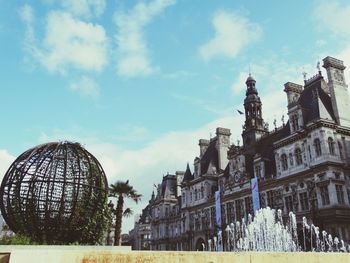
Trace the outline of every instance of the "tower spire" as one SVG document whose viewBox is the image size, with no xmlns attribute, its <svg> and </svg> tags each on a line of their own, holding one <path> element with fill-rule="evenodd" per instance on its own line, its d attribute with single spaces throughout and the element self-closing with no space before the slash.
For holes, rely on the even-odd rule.
<svg viewBox="0 0 350 263">
<path fill-rule="evenodd" d="M 242 133 L 243 139 L 243 144 L 246 146 L 251 145 L 251 143 L 255 141 L 260 137 L 266 132 L 262 115 L 262 105 L 256 86 L 256 81 L 250 73 L 246 81 L 246 87 L 247 85 L 246 93 L 246 97 L 244 101 L 245 115 L 246 118 L 244 128 L 243 135 Z"/>
</svg>

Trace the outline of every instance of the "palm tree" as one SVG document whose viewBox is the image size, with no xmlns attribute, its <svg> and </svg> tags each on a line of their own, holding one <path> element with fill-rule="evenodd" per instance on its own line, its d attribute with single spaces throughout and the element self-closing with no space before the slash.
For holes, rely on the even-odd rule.
<svg viewBox="0 0 350 263">
<path fill-rule="evenodd" d="M 130 184 L 129 186 L 129 180 L 125 181 L 127 182 L 122 181 L 118 181 L 115 183 L 110 185 L 109 194 L 110 197 L 116 197 L 117 199 L 117 205 L 115 210 L 113 211 L 116 217 L 115 227 L 114 244 L 115 246 L 120 245 L 120 243 L 122 220 L 123 216 L 126 216 L 131 215 L 131 209 L 127 208 L 125 211 L 123 210 L 124 202 L 124 198 L 129 198 L 136 202 L 137 204 L 141 199 L 142 195 L 137 192 Z"/>
</svg>

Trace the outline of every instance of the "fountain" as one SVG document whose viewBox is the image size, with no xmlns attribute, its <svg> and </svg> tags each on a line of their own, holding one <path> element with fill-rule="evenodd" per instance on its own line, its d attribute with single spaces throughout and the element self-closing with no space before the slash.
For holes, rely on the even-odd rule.
<svg viewBox="0 0 350 263">
<path fill-rule="evenodd" d="M 259 251 L 282 252 L 296 252 L 301 251 L 324 252 L 350 252 L 350 245 L 346 246 L 344 241 L 337 237 L 333 237 L 325 231 L 321 231 L 321 238 L 319 228 L 313 224 L 308 225 L 307 220 L 304 216 L 302 222 L 302 238 L 300 244 L 298 238 L 298 233 L 296 217 L 294 213 L 290 211 L 286 225 L 284 225 L 281 210 L 275 210 L 268 207 L 256 211 L 255 217 L 248 215 L 247 220 L 243 220 L 227 225 L 225 231 L 227 240 L 223 241 L 221 231 L 219 232 L 218 237 L 214 237 L 213 240 L 208 240 L 208 251 L 218 251 L 218 243 L 222 242 L 225 251 Z"/>
</svg>

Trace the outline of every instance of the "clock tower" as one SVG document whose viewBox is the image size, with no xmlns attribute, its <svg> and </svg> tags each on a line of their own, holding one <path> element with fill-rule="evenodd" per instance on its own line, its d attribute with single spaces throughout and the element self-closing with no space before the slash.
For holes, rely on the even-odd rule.
<svg viewBox="0 0 350 263">
<path fill-rule="evenodd" d="M 265 126 L 264 121 L 262 117 L 262 104 L 255 85 L 256 83 L 255 79 L 249 74 L 249 76 L 246 81 L 246 87 L 247 85 L 246 93 L 246 97 L 244 101 L 245 115 L 245 122 L 242 135 L 244 148 L 248 149 L 252 147 L 259 138 L 268 132 Z"/>
</svg>

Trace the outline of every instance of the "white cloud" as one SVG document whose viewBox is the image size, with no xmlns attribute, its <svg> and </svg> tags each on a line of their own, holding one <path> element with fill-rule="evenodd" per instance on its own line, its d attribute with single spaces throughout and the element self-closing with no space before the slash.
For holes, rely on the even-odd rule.
<svg viewBox="0 0 350 263">
<path fill-rule="evenodd" d="M 52 12 L 48 14 L 47 21 L 46 35 L 44 40 L 44 44 L 46 51 L 41 57 L 41 61 L 48 69 L 53 71 L 61 69 L 68 65 L 71 65 L 81 69 L 100 71 L 107 62 L 107 37 L 104 29 L 102 26 L 84 22 L 73 18 L 69 13 L 61 12 Z"/>
<path fill-rule="evenodd" d="M 233 13 L 222 10 L 216 13 L 213 18 L 212 22 L 215 30 L 215 36 L 205 44 L 200 47 L 199 50 L 200 56 L 205 60 L 210 60 L 216 57 L 222 57 L 235 58 L 242 49 L 248 45 L 256 41 L 261 37 L 262 33 L 262 28 L 258 24 L 250 22 L 247 18 L 237 13 Z"/>
<path fill-rule="evenodd" d="M 25 34 L 25 48 L 33 52 L 32 48 L 31 48 L 33 44 L 35 41 L 34 31 L 33 24 L 35 19 L 34 18 L 34 14 L 33 10 L 31 6 L 26 4 L 27 5 L 23 5 L 19 10 L 19 15 L 21 19 L 24 23 L 26 27 Z"/>
<path fill-rule="evenodd" d="M 70 13 L 58 11 L 53 11 L 48 14 L 46 20 L 46 29 L 45 36 L 40 45 L 37 44 L 34 37 L 32 9 L 28 5 L 21 7 L 20 16 L 26 27 L 25 47 L 27 52 L 38 62 L 51 72 L 57 72 L 65 73 L 70 66 L 78 69 L 100 71 L 107 64 L 108 50 L 108 41 L 105 30 L 101 25 L 84 22 L 73 17 Z"/>
<path fill-rule="evenodd" d="M 86 76 L 82 76 L 77 82 L 72 82 L 69 87 L 70 90 L 78 92 L 83 96 L 91 97 L 95 98 L 98 97 L 99 93 L 99 85 L 92 79 Z"/>
<path fill-rule="evenodd" d="M 232 111 L 232 109 L 224 109 L 219 106 L 218 107 L 218 103 L 213 102 L 209 100 L 204 100 L 196 97 L 186 96 L 187 95 L 172 94 L 172 97 L 183 102 L 193 105 L 209 112 L 214 113 L 218 115 L 222 116 L 228 112 Z"/>
<path fill-rule="evenodd" d="M 7 170 L 11 164 L 15 159 L 15 157 L 13 156 L 7 151 L 3 149 L 0 149 L 0 182 L 1 182 L 3 177 L 5 174 Z"/>
<path fill-rule="evenodd" d="M 344 63 L 347 68 L 344 72 L 346 81 L 349 82 L 350 80 L 350 69 L 349 71 L 350 63 L 350 46 L 349 42 L 350 38 L 350 27 L 348 26 L 349 22 L 350 12 L 350 3 L 341 5 L 339 1 L 322 1 L 315 7 L 314 12 L 314 17 L 322 26 L 322 28 L 325 28 L 333 33 L 338 37 L 337 40 L 339 42 L 343 42 L 346 44 L 339 51 L 334 54 L 324 54 L 327 56 L 329 55 L 344 61 Z"/>
<path fill-rule="evenodd" d="M 129 12 L 117 12 L 115 15 L 115 22 L 118 31 L 115 37 L 116 39 L 119 57 L 117 68 L 117 74 L 130 77 L 141 75 L 150 75 L 155 69 L 151 64 L 149 56 L 149 52 L 146 41 L 144 38 L 144 27 L 154 19 L 154 17 L 161 13 L 167 7 L 175 3 L 175 0 L 154 0 L 148 3 L 139 2 Z"/>
<path fill-rule="evenodd" d="M 278 126 L 282 124 L 281 118 L 284 114 L 285 124 L 288 120 L 287 111 L 287 98 L 284 89 L 284 84 L 287 82 L 292 82 L 303 85 L 303 79 L 302 72 L 307 72 L 309 77 L 311 77 L 317 73 L 316 64 L 307 64 L 303 65 L 284 61 L 273 55 L 268 58 L 270 59 L 261 60 L 261 63 L 253 64 L 250 66 L 252 75 L 256 81 L 256 86 L 263 105 L 262 107 L 264 120 L 269 123 L 270 131 L 272 128 L 272 123 L 275 118 Z M 231 86 L 231 91 L 234 96 L 238 95 L 242 96 L 242 102 L 245 95 L 246 85 L 245 83 L 249 73 L 248 67 L 238 74 L 238 76 Z M 326 75 L 323 69 L 323 75 L 326 76 Z"/>
<path fill-rule="evenodd" d="M 350 45 L 347 46 L 347 47 L 342 50 L 337 54 L 334 57 L 336 58 L 344 61 L 344 64 L 347 68 L 344 70 L 345 80 L 347 84 L 350 83 Z"/>
<path fill-rule="evenodd" d="M 33 14 L 33 10 L 31 6 L 27 4 L 25 5 L 24 5 L 19 9 L 19 13 L 20 17 L 21 18 L 23 22 L 30 24 L 32 23 L 34 19 Z"/>
<path fill-rule="evenodd" d="M 348 26 L 349 22 L 350 12 L 350 4 L 342 6 L 338 1 L 322 1 L 317 6 L 314 11 L 314 16 L 319 23 L 323 26 L 330 29 L 334 33 L 342 37 L 349 38 L 350 31 L 350 27 Z"/>
<path fill-rule="evenodd" d="M 60 2 L 64 8 L 75 16 L 90 17 L 94 15 L 96 16 L 100 16 L 104 11 L 106 6 L 106 1 L 104 0 L 61 0 Z"/>
</svg>

